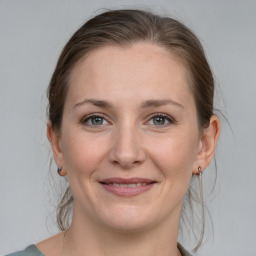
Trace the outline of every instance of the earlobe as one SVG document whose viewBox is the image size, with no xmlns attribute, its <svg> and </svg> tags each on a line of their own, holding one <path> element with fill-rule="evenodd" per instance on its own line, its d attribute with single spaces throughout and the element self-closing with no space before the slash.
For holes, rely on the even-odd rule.
<svg viewBox="0 0 256 256">
<path fill-rule="evenodd" d="M 57 166 L 63 166 L 63 155 L 62 150 L 60 146 L 60 140 L 59 133 L 53 129 L 51 121 L 48 121 L 47 124 L 47 137 L 51 145 L 55 162 Z"/>
<path fill-rule="evenodd" d="M 210 119 L 210 122 L 208 127 L 204 129 L 199 143 L 199 149 L 197 155 L 193 172 L 194 174 L 198 174 L 198 166 L 201 166 L 202 170 L 206 168 L 210 163 L 214 155 L 214 154 L 219 136 L 220 130 L 220 123 L 219 119 L 216 115 L 212 115 Z"/>
<path fill-rule="evenodd" d="M 59 166 L 57 169 L 57 174 L 58 172 L 59 176 L 66 176 L 67 174 L 68 173 L 64 170 L 63 169 L 63 168 Z"/>
</svg>

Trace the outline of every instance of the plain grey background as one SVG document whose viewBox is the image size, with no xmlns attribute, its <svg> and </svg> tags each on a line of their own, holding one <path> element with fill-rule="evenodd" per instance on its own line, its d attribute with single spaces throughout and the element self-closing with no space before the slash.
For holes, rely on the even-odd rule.
<svg viewBox="0 0 256 256">
<path fill-rule="evenodd" d="M 219 88 L 216 97 L 216 104 L 228 118 L 232 131 L 224 121 L 221 137 L 217 151 L 218 175 L 216 189 L 209 206 L 214 226 L 214 235 L 208 235 L 209 241 L 204 244 L 198 255 L 211 256 L 256 256 L 256 172 L 255 168 L 256 144 L 256 51 L 256 1 L 206 0 L 144 0 L 131 1 L 97 0 L 91 1 L 75 0 L 0 0 L 0 154 L 0 255 L 19 249 L 43 239 L 57 232 L 53 222 L 49 216 L 55 198 L 51 198 L 48 173 L 49 173 L 49 146 L 46 139 L 46 125 L 45 110 L 46 102 L 45 91 L 61 50 L 68 39 L 83 22 L 98 13 L 104 8 L 124 8 L 149 7 L 161 13 L 167 13 L 185 22 L 200 38 L 215 76 L 216 83 Z M 189 250 L 189 243 L 184 242 Z M 60 179 L 55 174 L 54 178 Z"/>
</svg>

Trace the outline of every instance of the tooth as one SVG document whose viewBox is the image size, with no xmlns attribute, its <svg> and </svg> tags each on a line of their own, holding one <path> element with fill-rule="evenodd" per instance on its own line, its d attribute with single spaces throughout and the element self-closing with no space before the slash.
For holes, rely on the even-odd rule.
<svg viewBox="0 0 256 256">
<path fill-rule="evenodd" d="M 146 183 L 136 183 L 126 184 L 125 184 L 114 183 L 109 185 L 112 185 L 116 187 L 136 187 L 145 186 L 148 184 Z"/>
<path fill-rule="evenodd" d="M 134 184 L 128 184 L 128 187 L 136 187 L 138 185 Z"/>
</svg>

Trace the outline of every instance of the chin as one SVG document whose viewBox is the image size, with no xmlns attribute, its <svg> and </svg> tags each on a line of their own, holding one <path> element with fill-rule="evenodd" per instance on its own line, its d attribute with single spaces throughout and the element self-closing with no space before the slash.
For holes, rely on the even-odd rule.
<svg viewBox="0 0 256 256">
<path fill-rule="evenodd" d="M 153 223 L 149 221 L 140 221 L 133 219 L 126 220 L 128 219 L 124 220 L 114 221 L 111 221 L 106 224 L 108 228 L 109 228 L 115 231 L 125 233 L 137 233 L 142 232 L 149 229 L 152 225 L 153 227 Z"/>
<path fill-rule="evenodd" d="M 111 229 L 115 230 L 119 232 L 133 232 L 140 232 L 148 229 L 158 222 L 159 222 L 159 216 L 155 216 L 155 214 L 153 214 L 152 210 L 148 209 L 148 212 L 145 208 L 143 209 L 138 209 L 137 207 L 133 206 L 124 206 L 120 207 L 115 207 L 114 211 L 111 210 L 107 212 L 107 215 L 103 216 L 98 216 L 101 220 L 102 224 Z"/>
</svg>

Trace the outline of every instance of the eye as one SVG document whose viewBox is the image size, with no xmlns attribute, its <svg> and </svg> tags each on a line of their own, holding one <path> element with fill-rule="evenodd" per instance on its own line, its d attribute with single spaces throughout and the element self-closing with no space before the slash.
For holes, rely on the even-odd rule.
<svg viewBox="0 0 256 256">
<path fill-rule="evenodd" d="M 92 114 L 88 116 L 87 116 L 82 119 L 82 123 L 85 125 L 90 126 L 100 126 L 104 125 L 108 123 L 104 117 L 103 115 L 96 114 Z"/>
<path fill-rule="evenodd" d="M 154 126 L 168 126 L 175 123 L 175 120 L 168 115 L 160 113 L 152 115 L 151 116 L 151 117 L 149 121 L 149 125 L 150 124 Z"/>
</svg>

